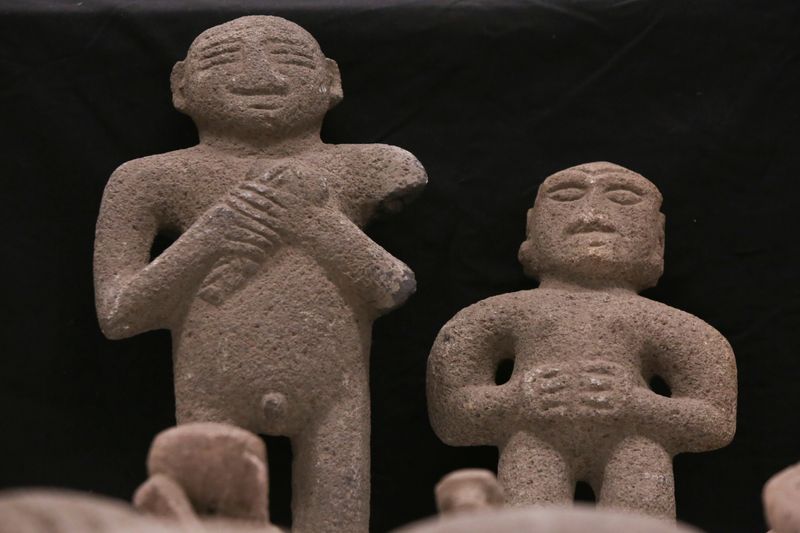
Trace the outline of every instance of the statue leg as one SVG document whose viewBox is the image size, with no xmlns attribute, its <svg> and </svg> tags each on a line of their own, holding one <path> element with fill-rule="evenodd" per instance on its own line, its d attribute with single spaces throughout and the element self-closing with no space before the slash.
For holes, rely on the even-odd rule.
<svg viewBox="0 0 800 533">
<path fill-rule="evenodd" d="M 675 519 L 674 483 L 671 457 L 662 446 L 651 440 L 641 436 L 630 436 L 618 443 L 609 456 L 604 471 L 602 486 L 598 500 L 598 506 L 618 508 L 642 512 L 648 515 Z"/>
<path fill-rule="evenodd" d="M 370 414 L 369 393 L 353 396 L 335 402 L 319 420 L 312 420 L 309 426 L 292 439 L 293 454 L 292 533 L 367 533 L 369 526 L 370 436 Z"/>
<path fill-rule="evenodd" d="M 534 504 L 559 504 L 572 503 L 575 483 L 571 470 L 560 453 L 549 444 L 526 432 L 517 432 L 501 447 L 498 468 L 498 479 L 504 490 L 507 504 L 514 506 L 522 506 Z"/>
</svg>

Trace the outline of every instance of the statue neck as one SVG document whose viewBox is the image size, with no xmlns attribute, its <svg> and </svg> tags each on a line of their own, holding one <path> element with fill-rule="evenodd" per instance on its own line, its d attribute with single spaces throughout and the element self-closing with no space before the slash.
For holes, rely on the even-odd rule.
<svg viewBox="0 0 800 533">
<path fill-rule="evenodd" d="M 568 276 L 543 275 L 540 280 L 539 289 L 545 289 L 558 290 L 570 292 L 602 292 L 611 294 L 632 296 L 638 294 L 637 288 L 628 282 L 621 280 L 581 279 L 572 278 Z"/>
<path fill-rule="evenodd" d="M 278 137 L 269 135 L 239 134 L 229 131 L 218 132 L 210 128 L 199 128 L 200 144 L 223 152 L 227 152 L 238 156 L 247 155 L 255 155 L 279 158 L 292 156 L 309 151 L 323 144 L 320 138 L 320 127 L 307 131 Z"/>
</svg>

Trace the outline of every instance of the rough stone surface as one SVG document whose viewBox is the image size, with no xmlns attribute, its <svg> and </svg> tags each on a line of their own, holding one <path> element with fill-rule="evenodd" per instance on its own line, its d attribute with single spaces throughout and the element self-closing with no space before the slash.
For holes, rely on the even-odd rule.
<svg viewBox="0 0 800 533">
<path fill-rule="evenodd" d="M 435 493 L 437 508 L 441 514 L 452 514 L 470 511 L 495 508 L 503 506 L 504 498 L 502 490 L 494 473 L 483 469 L 462 469 L 450 473 L 442 478 L 435 488 Z"/>
<path fill-rule="evenodd" d="M 577 506 L 569 508 L 555 507 L 531 507 L 514 509 L 492 510 L 431 519 L 396 530 L 395 533 L 701 533 L 700 530 L 685 525 L 628 512 L 595 509 L 587 506 Z"/>
<path fill-rule="evenodd" d="M 116 339 L 163 327 L 172 331 L 177 422 L 212 421 L 233 424 L 257 433 L 290 436 L 293 450 L 293 523 L 300 532 L 366 531 L 369 511 L 369 352 L 373 319 L 403 303 L 416 288 L 412 270 L 368 238 L 360 229 L 378 213 L 395 211 L 427 182 L 424 170 L 410 152 L 388 145 L 330 145 L 320 141 L 319 132 L 324 113 L 343 97 L 337 64 L 324 56 L 314 38 L 297 25 L 276 17 L 254 16 L 237 19 L 201 33 L 171 74 L 175 108 L 193 117 L 201 137 L 198 146 L 127 162 L 115 171 L 106 188 L 97 225 L 95 249 L 96 302 L 101 326 L 106 336 Z M 152 262 L 150 252 L 155 235 L 166 232 L 180 237 Z"/>
<path fill-rule="evenodd" d="M 103 497 L 62 490 L 28 490 L 7 491 L 0 494 L 0 533 L 281 533 L 278 528 L 267 524 L 255 525 L 224 520 L 216 520 L 193 524 L 187 524 L 172 520 L 142 515 L 123 502 Z"/>
<path fill-rule="evenodd" d="M 577 480 L 592 486 L 599 505 L 629 509 L 664 517 L 675 517 L 672 456 L 678 452 L 711 450 L 729 444 L 735 430 L 737 385 L 735 359 L 729 344 L 716 330 L 694 316 L 639 296 L 638 292 L 655 284 L 663 269 L 664 223 L 659 190 L 645 178 L 620 166 L 603 162 L 581 165 L 553 174 L 540 187 L 534 207 L 528 213 L 527 237 L 518 255 L 528 274 L 539 279 L 540 288 L 488 298 L 459 312 L 440 332 L 428 361 L 428 398 L 431 423 L 441 439 L 452 446 L 493 445 L 500 447 L 498 477 L 510 505 L 571 502 Z M 497 367 L 505 360 L 513 360 L 513 371 L 507 383 L 497 383 Z M 663 379 L 671 390 L 671 397 L 657 394 L 648 385 L 655 376 Z"/>
<path fill-rule="evenodd" d="M 149 479 L 135 492 L 134 506 L 155 515 L 169 517 L 190 525 L 198 524 L 198 516 L 208 515 L 263 524 L 268 524 L 268 476 L 265 446 L 259 437 L 241 428 L 217 423 L 191 423 L 162 431 L 153 441 L 148 458 Z"/>
<path fill-rule="evenodd" d="M 769 525 L 772 529 L 772 533 L 800 533 L 800 463 L 788 468 L 775 475 L 765 484 L 763 492 L 763 499 L 765 514 Z"/>
</svg>

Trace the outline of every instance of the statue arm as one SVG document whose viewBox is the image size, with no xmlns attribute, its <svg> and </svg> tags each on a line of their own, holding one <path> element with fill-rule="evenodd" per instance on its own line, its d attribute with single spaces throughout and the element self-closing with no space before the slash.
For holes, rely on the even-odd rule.
<svg viewBox="0 0 800 533">
<path fill-rule="evenodd" d="M 276 223 L 268 214 L 248 210 L 248 206 L 231 193 L 200 216 L 176 241 L 154 260 L 150 261 L 150 250 L 154 238 L 161 229 L 177 226 L 177 221 L 168 219 L 169 208 L 163 204 L 170 196 L 149 183 L 157 181 L 145 172 L 137 172 L 129 162 L 116 171 L 106 187 L 96 230 L 94 264 L 96 303 L 101 328 L 109 338 L 124 338 L 146 331 L 170 326 L 183 305 L 197 294 L 213 304 L 217 295 L 213 292 L 221 282 L 239 283 L 242 277 L 256 270 L 279 241 L 279 236 L 269 227 Z M 217 280 L 198 293 L 199 287 L 209 274 L 218 275 L 218 270 L 212 271 L 218 260 L 235 258 L 237 268 L 221 271 L 233 279 Z"/>
<path fill-rule="evenodd" d="M 128 164 L 121 167 L 112 176 L 105 190 L 96 229 L 94 257 L 94 273 L 97 311 L 101 328 L 108 337 L 113 339 L 129 337 L 148 330 L 167 327 L 172 314 L 191 288 L 201 280 L 213 261 L 211 249 L 207 242 L 209 236 L 198 223 L 184 233 L 165 252 L 151 262 L 150 251 L 154 237 L 163 228 L 164 222 L 158 214 L 161 200 L 145 178 Z"/>
<path fill-rule="evenodd" d="M 423 167 L 413 154 L 396 146 L 377 144 L 361 145 L 353 157 L 352 174 L 345 185 L 347 202 L 351 217 L 358 226 L 362 227 L 377 214 L 393 214 L 398 212 L 421 192 L 427 183 L 427 175 Z"/>
<path fill-rule="evenodd" d="M 414 275 L 411 269 L 372 240 L 344 214 L 337 209 L 327 208 L 312 208 L 313 215 L 307 229 L 303 230 L 301 236 L 304 250 L 316 260 L 339 286 L 351 288 L 359 300 L 363 302 L 378 315 L 385 313 L 403 304 L 408 297 L 415 291 L 416 285 Z"/>
<path fill-rule="evenodd" d="M 649 359 L 644 361 L 645 377 L 660 376 L 670 387 L 671 397 L 664 397 L 644 388 L 639 390 L 640 412 L 645 419 L 646 429 L 657 431 L 667 447 L 675 452 L 712 450 L 725 446 L 732 440 L 736 427 L 737 373 L 734 354 L 727 340 L 708 324 L 689 314 L 673 310 L 664 326 L 655 331 Z"/>
<path fill-rule="evenodd" d="M 462 311 L 443 327 L 436 339 L 428 360 L 427 373 L 427 395 L 430 421 L 435 432 L 446 443 L 452 445 L 497 445 L 501 439 L 501 428 L 510 425 L 509 414 L 513 412 L 518 401 L 512 384 L 514 379 L 502 385 L 495 385 L 495 373 L 501 360 L 513 354 L 514 338 L 509 330 L 510 318 L 497 307 L 488 306 L 484 301 Z"/>
</svg>

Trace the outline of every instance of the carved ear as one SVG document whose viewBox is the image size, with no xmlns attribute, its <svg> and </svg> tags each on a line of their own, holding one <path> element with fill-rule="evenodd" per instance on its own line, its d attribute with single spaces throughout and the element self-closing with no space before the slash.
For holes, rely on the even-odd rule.
<svg viewBox="0 0 800 533">
<path fill-rule="evenodd" d="M 343 98 L 343 92 L 340 72 L 337 64 L 333 59 L 325 58 L 325 65 L 328 75 L 328 91 L 330 98 L 330 103 L 329 108 L 332 108 L 340 102 Z"/>
<path fill-rule="evenodd" d="M 665 248 L 665 217 L 664 213 L 659 213 L 660 223 L 659 234 L 658 236 L 659 252 L 662 259 L 663 260 Z"/>
<path fill-rule="evenodd" d="M 179 111 L 185 112 L 186 102 L 184 94 L 185 72 L 185 65 L 184 61 L 178 61 L 174 66 L 172 70 L 170 79 L 173 102 L 174 107 Z"/>
</svg>

